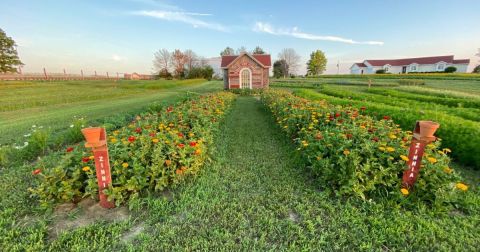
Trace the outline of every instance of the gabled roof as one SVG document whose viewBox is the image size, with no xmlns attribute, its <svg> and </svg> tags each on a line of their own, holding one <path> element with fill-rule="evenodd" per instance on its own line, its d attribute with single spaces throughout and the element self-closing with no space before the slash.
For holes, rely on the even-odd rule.
<svg viewBox="0 0 480 252">
<path fill-rule="evenodd" d="M 368 67 L 363 63 L 354 63 L 354 65 L 357 65 L 359 67 Z"/>
<path fill-rule="evenodd" d="M 410 58 L 398 59 L 376 60 L 364 60 L 373 66 L 383 66 L 389 64 L 387 65 L 396 66 L 403 66 L 412 64 L 416 63 L 417 64 L 435 64 L 441 62 L 443 62 L 451 64 L 467 64 L 471 61 L 469 59 L 455 60 L 453 55 L 448 55 L 450 56 L 440 56 L 428 57 Z"/>
<path fill-rule="evenodd" d="M 263 67 L 270 67 L 271 65 L 271 56 L 268 54 L 255 54 L 243 53 L 239 55 L 230 55 L 222 56 L 221 63 L 221 68 L 226 68 L 239 58 L 244 55 L 248 56 L 258 63 Z"/>
</svg>

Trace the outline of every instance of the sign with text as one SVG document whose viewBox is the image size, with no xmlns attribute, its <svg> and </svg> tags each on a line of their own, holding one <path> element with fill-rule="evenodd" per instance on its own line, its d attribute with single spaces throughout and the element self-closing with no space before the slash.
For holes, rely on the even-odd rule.
<svg viewBox="0 0 480 252">
<path fill-rule="evenodd" d="M 404 171 L 403 178 L 403 185 L 409 188 L 413 186 L 416 180 L 419 173 L 421 167 L 421 163 L 424 151 L 426 144 L 426 142 L 418 140 L 414 138 L 413 138 L 410 146 L 408 159 L 409 157 L 408 165 L 408 169 Z"/>
</svg>

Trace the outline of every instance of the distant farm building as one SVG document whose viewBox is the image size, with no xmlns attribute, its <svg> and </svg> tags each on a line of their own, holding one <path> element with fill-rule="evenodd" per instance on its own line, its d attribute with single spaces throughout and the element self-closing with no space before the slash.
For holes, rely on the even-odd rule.
<svg viewBox="0 0 480 252">
<path fill-rule="evenodd" d="M 417 58 L 393 59 L 373 60 L 365 60 L 361 63 L 355 63 L 351 66 L 350 71 L 351 74 L 372 74 L 379 70 L 384 69 L 386 73 L 413 73 L 436 72 L 444 72 L 446 68 L 452 66 L 456 68 L 456 72 L 466 73 L 470 60 L 468 59 L 461 59 L 455 60 L 453 55 L 445 56 L 425 57 Z"/>
<path fill-rule="evenodd" d="M 153 75 L 139 74 L 135 72 L 131 74 L 124 73 L 124 79 L 127 80 L 150 80 L 154 79 L 154 77 Z"/>
<path fill-rule="evenodd" d="M 269 69 L 271 66 L 271 56 L 266 54 L 255 54 L 243 53 L 239 55 L 232 55 L 222 56 L 221 63 L 221 68 L 223 69 L 224 89 L 243 89 L 264 88 L 269 86 Z"/>
</svg>

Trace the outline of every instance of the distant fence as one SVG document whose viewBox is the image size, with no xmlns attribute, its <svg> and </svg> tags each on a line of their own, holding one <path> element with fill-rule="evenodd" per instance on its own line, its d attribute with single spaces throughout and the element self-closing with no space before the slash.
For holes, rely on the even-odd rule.
<svg viewBox="0 0 480 252">
<path fill-rule="evenodd" d="M 132 80 L 150 80 L 155 79 L 154 75 L 141 74 L 135 73 L 130 74 L 126 73 L 115 73 L 111 76 L 107 71 L 105 75 L 100 75 L 95 71 L 94 75 L 85 75 L 82 70 L 80 74 L 67 74 L 64 70 L 64 73 L 49 73 L 44 69 L 43 73 L 3 73 L 5 74 L 0 73 L 0 80 L 8 81 L 15 80 L 45 80 L 50 81 L 73 80 L 107 80 L 116 81 L 121 79 Z"/>
</svg>

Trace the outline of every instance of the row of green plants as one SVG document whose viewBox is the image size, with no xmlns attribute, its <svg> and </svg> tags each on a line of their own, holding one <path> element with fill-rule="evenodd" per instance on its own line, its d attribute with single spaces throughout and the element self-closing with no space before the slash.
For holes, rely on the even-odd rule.
<svg viewBox="0 0 480 252">
<path fill-rule="evenodd" d="M 432 96 L 424 94 L 415 94 L 392 89 L 385 89 L 379 88 L 377 89 L 369 89 L 368 92 L 381 95 L 408 99 L 418 101 L 427 102 L 445 105 L 451 107 L 480 108 L 480 99 L 462 98 L 444 97 Z"/>
<path fill-rule="evenodd" d="M 480 74 L 464 73 L 443 73 L 421 73 L 417 74 L 413 73 L 405 74 L 366 74 L 362 75 L 356 74 L 349 74 L 331 75 L 313 76 L 309 76 L 306 78 L 315 78 L 319 79 L 326 78 L 338 78 L 367 79 L 371 78 L 376 79 L 423 79 L 446 80 L 473 80 L 480 81 Z"/>
<path fill-rule="evenodd" d="M 326 190 L 331 190 L 341 196 L 353 196 L 366 200 L 387 202 L 393 205 L 415 206 L 421 202 L 439 209 L 459 208 L 468 211 L 475 209 L 469 203 L 467 195 L 473 193 L 468 191 L 468 185 L 464 184 L 462 179 L 454 170 L 449 167 L 450 158 L 448 157 L 449 149 L 441 147 L 441 141 L 437 141 L 427 146 L 422 162 L 422 168 L 417 182 L 413 188 L 403 188 L 401 182 L 403 171 L 407 168 L 408 150 L 412 137 L 412 132 L 402 130 L 393 122 L 388 114 L 383 115 L 383 120 L 378 120 L 369 116 L 365 112 L 368 108 L 357 108 L 349 106 L 336 106 L 323 101 L 312 101 L 295 96 L 285 90 L 270 90 L 262 93 L 262 100 L 273 114 L 278 124 L 289 137 L 296 143 L 299 150 L 315 174 L 318 184 Z"/>
<path fill-rule="evenodd" d="M 202 166 L 208 158 L 208 150 L 213 147 L 212 137 L 236 96 L 228 92 L 221 92 L 197 97 L 182 102 L 174 106 L 169 106 L 158 112 L 149 112 L 138 115 L 130 124 L 117 130 L 107 132 L 112 178 L 112 185 L 104 191 L 117 205 L 136 198 L 143 192 L 150 192 L 161 191 L 179 184 L 187 177 L 197 174 Z M 58 158 L 52 161 L 47 158 L 36 163 L 32 173 L 38 178 L 38 185 L 30 190 L 32 195 L 40 200 L 42 206 L 46 207 L 57 202 L 67 202 L 76 201 L 86 197 L 92 197 L 98 194 L 98 188 L 92 150 L 84 147 L 83 142 L 76 145 L 68 146 Z"/>
<path fill-rule="evenodd" d="M 396 89 L 403 92 L 418 94 L 432 96 L 446 98 L 463 98 L 461 99 L 469 98 L 478 99 L 479 96 L 477 95 L 463 92 L 450 90 L 440 89 L 436 89 L 425 87 L 397 87 Z"/>
<path fill-rule="evenodd" d="M 386 96 L 379 94 L 363 92 L 359 92 L 349 91 L 345 89 L 335 88 L 325 85 L 318 90 L 322 93 L 332 96 L 343 98 L 349 98 L 355 100 L 362 100 L 386 104 L 398 107 L 407 107 L 411 109 L 415 109 L 418 111 L 423 111 L 428 110 L 432 113 L 439 114 L 448 114 L 461 117 L 465 119 L 480 122 L 480 109 L 470 108 L 454 108 L 444 105 L 434 104 L 436 103 L 423 102 L 410 99 Z"/>
<path fill-rule="evenodd" d="M 337 80 L 333 79 L 329 80 L 328 79 L 322 80 L 315 80 L 311 81 L 303 79 L 295 80 L 291 80 L 285 79 L 287 80 L 273 80 L 271 85 L 278 87 L 297 87 L 310 88 L 325 84 L 330 84 L 350 86 L 373 86 L 382 87 L 380 86 L 391 87 L 398 86 L 401 84 L 398 82 L 383 82 L 385 81 L 380 82 L 373 80 L 370 81 L 366 80 Z"/>
<path fill-rule="evenodd" d="M 398 107 L 375 102 L 362 101 L 335 97 L 319 93 L 313 90 L 302 89 L 295 91 L 295 94 L 308 99 L 317 100 L 324 100 L 332 104 L 344 106 L 353 106 L 357 108 L 365 107 L 368 108 L 365 112 L 373 116 L 378 118 L 384 115 L 389 115 L 398 124 L 404 129 L 413 129 L 417 120 L 432 120 L 441 124 L 436 134 L 441 138 L 444 145 L 455 151 L 451 155 L 460 163 L 471 166 L 475 169 L 480 169 L 480 127 L 479 123 L 468 120 L 459 117 L 444 114 L 434 113 L 428 110 L 420 112 L 409 107 Z"/>
</svg>

